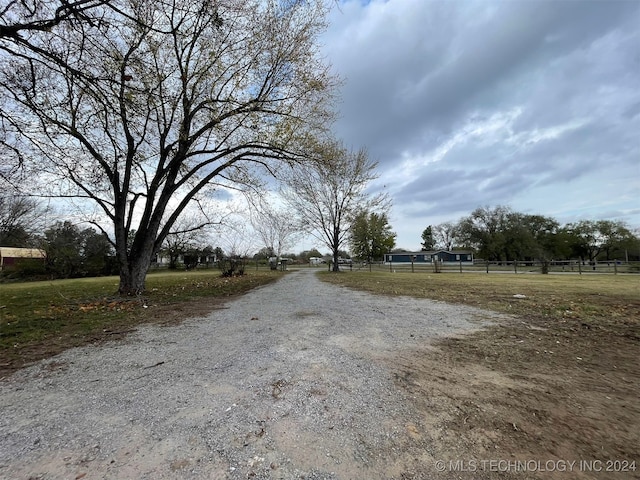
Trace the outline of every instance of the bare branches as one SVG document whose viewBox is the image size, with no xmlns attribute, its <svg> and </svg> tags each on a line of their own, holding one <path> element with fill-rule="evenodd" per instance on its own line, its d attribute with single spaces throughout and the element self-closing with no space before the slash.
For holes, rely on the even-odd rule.
<svg viewBox="0 0 640 480">
<path fill-rule="evenodd" d="M 22 35 L 29 32 L 50 32 L 52 28 L 66 21 L 74 20 L 79 21 L 92 22 L 89 11 L 98 7 L 109 4 L 109 0 L 82 0 L 70 1 L 62 0 L 58 2 L 30 2 L 26 0 L 15 0 L 8 3 L 0 14 L 3 24 L 0 24 L 0 38 L 20 40 Z"/>
<path fill-rule="evenodd" d="M 316 146 L 317 157 L 315 162 L 311 165 L 292 170 L 286 180 L 286 186 L 283 193 L 292 210 L 297 213 L 306 229 L 310 233 L 332 250 L 336 270 L 339 249 L 347 242 L 351 225 L 357 213 L 363 210 L 373 211 L 387 209 L 389 205 L 388 197 L 383 193 L 371 195 L 367 192 L 367 186 L 378 177 L 375 171 L 377 164 L 369 159 L 366 150 L 351 152 L 339 143 L 333 142 L 327 144 Z"/>
<path fill-rule="evenodd" d="M 250 198 L 251 212 L 251 223 L 266 248 L 268 248 L 278 260 L 286 249 L 291 248 L 300 236 L 302 232 L 294 215 L 284 206 L 278 207 L 273 203 L 271 203 L 266 197 Z"/>
</svg>

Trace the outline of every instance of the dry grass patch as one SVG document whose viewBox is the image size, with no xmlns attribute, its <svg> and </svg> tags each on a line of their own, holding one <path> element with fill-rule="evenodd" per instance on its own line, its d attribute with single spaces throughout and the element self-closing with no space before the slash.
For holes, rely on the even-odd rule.
<svg viewBox="0 0 640 480">
<path fill-rule="evenodd" d="M 640 276 L 610 276 L 482 274 L 405 274 L 356 272 L 335 275 L 321 274 L 323 280 L 348 287 L 388 295 L 404 295 L 470 305 L 511 314 L 505 321 L 472 334 L 438 341 L 435 346 L 400 352 L 388 362 L 398 385 L 409 393 L 427 429 L 433 431 L 442 459 L 470 461 L 497 460 L 603 462 L 627 461 L 627 471 L 605 472 L 574 471 L 516 472 L 457 472 L 456 478 L 548 478 L 552 479 L 639 478 L 640 474 L 640 368 Z M 454 473 L 447 471 L 443 479 Z"/>
<path fill-rule="evenodd" d="M 266 271 L 252 272 L 242 277 L 222 278 L 217 270 L 186 272 L 162 272 L 150 274 L 147 278 L 147 290 L 145 294 L 135 298 L 117 296 L 118 277 L 111 277 L 5 284 L 0 284 L 0 377 L 37 360 L 51 356 L 71 347 L 118 338 L 135 330 L 138 324 L 150 322 L 164 324 L 178 322 L 186 318 L 201 316 L 217 308 L 229 298 L 280 278 L 283 273 Z"/>
</svg>

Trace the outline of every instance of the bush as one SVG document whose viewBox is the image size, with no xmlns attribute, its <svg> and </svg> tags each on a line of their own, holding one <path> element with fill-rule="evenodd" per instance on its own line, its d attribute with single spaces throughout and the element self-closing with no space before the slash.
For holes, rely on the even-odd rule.
<svg viewBox="0 0 640 480">
<path fill-rule="evenodd" d="M 1 273 L 1 278 L 4 280 L 42 280 L 48 278 L 48 274 L 46 266 L 43 260 L 39 259 L 22 259 L 13 265 L 5 266 Z"/>
<path fill-rule="evenodd" d="M 225 277 L 242 276 L 245 272 L 245 259 L 238 257 L 225 257 L 218 262 L 218 266 L 222 272 L 222 276 Z"/>
</svg>

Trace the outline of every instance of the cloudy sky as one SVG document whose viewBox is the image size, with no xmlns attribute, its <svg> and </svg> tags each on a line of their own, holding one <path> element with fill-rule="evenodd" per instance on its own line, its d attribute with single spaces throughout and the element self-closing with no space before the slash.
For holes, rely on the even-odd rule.
<svg viewBox="0 0 640 480">
<path fill-rule="evenodd" d="M 479 206 L 507 205 L 520 212 L 551 215 L 563 223 L 583 219 L 621 219 L 636 229 L 640 224 L 640 1 L 569 1 L 379 0 L 365 1 L 341 1 L 330 15 L 331 24 L 323 40 L 326 58 L 345 81 L 335 134 L 353 148 L 366 147 L 372 159 L 379 161 L 380 187 L 386 189 L 394 201 L 391 222 L 401 248 L 419 249 L 421 233 L 427 225 L 457 220 Z"/>
</svg>

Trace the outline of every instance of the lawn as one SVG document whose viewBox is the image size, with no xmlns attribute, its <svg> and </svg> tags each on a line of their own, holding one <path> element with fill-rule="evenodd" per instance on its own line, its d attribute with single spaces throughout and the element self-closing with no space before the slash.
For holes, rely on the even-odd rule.
<svg viewBox="0 0 640 480">
<path fill-rule="evenodd" d="M 470 305 L 489 309 L 500 312 L 531 316 L 543 319 L 554 319 L 558 320 L 577 319 L 587 323 L 595 321 L 601 326 L 622 324 L 637 327 L 640 316 L 640 275 L 569 275 L 453 273 L 438 274 L 416 273 L 362 272 L 321 273 L 321 279 L 332 283 L 385 295 L 404 295 Z"/>
<path fill-rule="evenodd" d="M 431 420 L 432 433 L 450 454 L 449 460 L 500 458 L 516 460 L 539 459 L 611 463 L 622 459 L 634 470 L 616 471 L 616 478 L 638 478 L 640 434 L 640 372 L 640 276 L 625 275 L 453 274 L 344 272 L 339 274 L 322 273 L 320 278 L 331 283 L 387 295 L 404 295 L 464 304 L 510 314 L 471 333 L 444 338 L 401 354 L 404 361 L 392 368 L 398 387 L 406 392 L 418 415 Z M 567 472 L 543 472 L 534 478 L 560 480 L 567 478 Z M 568 477 L 587 480 L 601 478 L 586 471 L 573 471 Z M 471 474 L 459 478 L 492 478 Z"/>
<path fill-rule="evenodd" d="M 275 280 L 281 276 L 282 272 L 252 271 L 243 277 L 222 278 L 216 269 L 187 272 L 158 272 L 148 275 L 146 284 L 147 290 L 144 295 L 134 298 L 121 297 L 117 295 L 118 277 L 111 277 L 0 284 L 0 376 L 32 362 L 58 353 L 70 347 L 117 338 L 135 330 L 138 324 L 150 322 L 166 323 L 179 321 L 185 318 L 206 314 L 227 298 Z"/>
</svg>

